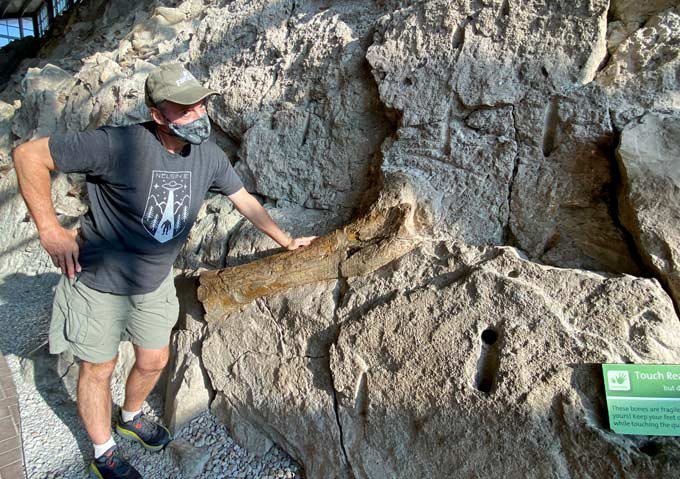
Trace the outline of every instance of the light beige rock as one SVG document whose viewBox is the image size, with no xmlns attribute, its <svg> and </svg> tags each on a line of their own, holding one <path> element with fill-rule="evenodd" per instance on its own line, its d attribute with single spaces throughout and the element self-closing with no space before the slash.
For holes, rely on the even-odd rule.
<svg viewBox="0 0 680 479">
<path fill-rule="evenodd" d="M 611 172 L 614 137 L 608 110 L 608 100 L 600 88 L 593 85 L 568 96 L 553 96 L 545 106 L 541 101 L 525 100 L 517 109 L 516 117 L 519 128 L 529 139 L 520 147 L 516 174 L 512 187 L 509 232 L 513 243 L 541 262 L 565 267 L 640 274 L 622 229 L 613 222 L 613 206 L 616 202 L 614 178 Z"/>
<path fill-rule="evenodd" d="M 680 56 L 677 45 L 680 38 L 680 10 L 676 7 L 653 16 L 638 30 L 619 45 L 606 66 L 597 76 L 597 81 L 604 86 L 610 98 L 613 121 L 617 128 L 623 129 L 628 122 L 643 115 L 647 112 L 672 113 L 680 110 L 680 80 L 676 74 L 680 66 Z"/>
<path fill-rule="evenodd" d="M 399 171 L 411 176 L 421 202 L 431 208 L 432 226 L 426 229 L 428 236 L 459 239 L 469 244 L 512 244 L 527 251 L 534 259 L 562 266 L 634 273 L 638 271 L 624 239 L 612 216 L 613 187 L 610 173 L 614 136 L 609 117 L 608 99 L 597 87 L 578 88 L 582 83 L 589 83 L 606 55 L 606 2 L 564 2 L 559 5 L 527 7 L 520 2 L 490 2 L 475 6 L 466 2 L 421 1 L 381 19 L 379 34 L 367 53 L 385 105 L 403 112 L 397 138 L 384 144 L 383 171 Z M 570 16 L 555 16 L 555 9 L 568 9 Z"/>
<path fill-rule="evenodd" d="M 607 24 L 607 49 L 610 55 L 614 53 L 620 44 L 628 38 L 632 34 L 636 32 L 640 27 L 640 23 L 636 22 L 630 22 L 614 21 Z"/>
<path fill-rule="evenodd" d="M 16 108 L 12 105 L 0 101 L 0 175 L 12 168 L 12 162 L 11 153 L 13 146 L 12 121 L 13 121 Z"/>
<path fill-rule="evenodd" d="M 519 257 L 514 249 L 469 248 L 456 243 L 428 242 L 371 274 L 349 278 L 337 297 L 331 282 L 323 294 L 329 306 L 319 307 L 319 286 L 307 285 L 256 302 L 210 325 L 210 335 L 203 345 L 203 358 L 219 397 L 219 409 L 239 440 L 261 454 L 272 440 L 304 464 L 309 477 L 437 477 L 440 470 L 457 470 L 462 477 L 474 476 L 481 466 L 492 475 L 522 475 L 529 456 L 536 476 L 570 477 L 574 473 L 607 476 L 625 468 L 632 477 L 653 476 L 673 463 L 650 459 L 642 452 L 647 440 L 639 438 L 624 439 L 608 431 L 598 362 L 678 362 L 680 348 L 677 319 L 671 301 L 656 281 L 540 266 Z M 662 444 L 666 461 L 680 453 L 676 441 Z M 303 307 L 302 297 L 313 302 Z"/>
<path fill-rule="evenodd" d="M 5 176 L 0 177 L 0 218 L 2 218 L 2 236 L 4 240 L 0 245 L 0 270 L 7 272 L 21 272 L 27 274 L 38 274 L 58 271 L 53 264 L 49 256 L 40 245 L 37 234 L 37 230 L 19 193 L 15 170 L 11 169 Z M 61 216 L 62 224 L 70 227 L 75 227 L 77 223 L 76 219 Z M 55 200 L 66 192 L 54 189 L 53 194 Z"/>
<path fill-rule="evenodd" d="M 323 210 L 315 210 L 290 206 L 286 208 L 267 208 L 270 215 L 281 228 L 293 237 L 322 236 L 342 226 L 342 219 L 336 214 Z M 238 233 L 231 237 L 225 264 L 229 266 L 247 263 L 253 260 L 283 251 L 282 247 L 272 239 L 260 231 L 251 223 L 246 220 L 241 222 Z"/>
<path fill-rule="evenodd" d="M 600 362 L 675 363 L 680 359 L 680 337 L 672 303 L 656 281 L 545 267 L 523 260 L 512 249 L 488 250 L 473 263 L 448 253 L 456 247 L 442 243 L 412 251 L 387 272 L 350 281 L 346 305 L 337 312 L 342 322 L 337 343 L 332 346 L 330 367 L 336 391 L 343 443 L 354 478 L 440 477 L 442 471 L 455 471 L 459 477 L 477 477 L 481 468 L 487 476 L 569 477 L 590 475 L 600 477 L 654 477 L 672 469 L 679 450 L 677 442 L 663 443 L 663 453 L 652 458 L 642 453 L 646 438 L 616 436 L 607 427 Z M 424 259 L 432 255 L 430 266 L 440 273 L 422 277 Z"/>
<path fill-rule="evenodd" d="M 223 195 L 215 194 L 208 197 L 201 207 L 196 221 L 175 263 L 175 267 L 186 270 L 195 271 L 201 268 L 219 268 L 225 266 L 229 249 L 229 239 L 239 230 L 239 226 L 244 220 L 243 216 L 237 211 L 229 199 Z"/>
<path fill-rule="evenodd" d="M 60 95 L 64 90 L 70 90 L 76 86 L 76 81 L 71 74 L 52 64 L 48 64 L 43 69 L 33 68 L 29 69 L 23 81 L 25 93 L 21 108 L 18 112 L 18 117 L 14 124 L 14 133 L 24 141 L 40 137 L 47 136 L 51 133 L 66 131 L 64 112 L 66 105 Z"/>
<path fill-rule="evenodd" d="M 171 348 L 173 352 L 169 362 L 170 366 L 165 394 L 164 417 L 170 431 L 174 434 L 178 432 L 193 419 L 209 409 L 212 391 L 209 379 L 202 367 L 199 355 L 200 332 L 178 331 L 173 334 Z"/>
<path fill-rule="evenodd" d="M 677 6 L 677 0 L 646 0 L 642 2 L 634 0 L 611 0 L 610 11 L 610 16 L 616 20 L 640 22 L 644 22 L 651 16 L 671 7 Z"/>
<path fill-rule="evenodd" d="M 334 280 L 299 287 L 273 297 L 256 301 L 239 313 L 233 314 L 210 326 L 210 332 L 203 344 L 202 358 L 218 396 L 212 408 L 225 422 L 235 440 L 254 453 L 264 454 L 275 442 L 296 460 L 304 463 L 307 477 L 347 477 L 338 464 L 342 464 L 343 457 L 334 409 L 331 381 L 329 374 L 327 352 L 335 331 L 334 316 L 337 285 Z"/>
<path fill-rule="evenodd" d="M 676 307 L 680 308 L 680 116 L 673 117 L 647 114 L 637 122 L 631 122 L 622 132 L 620 145 L 617 151 L 617 158 L 621 173 L 623 185 L 619 199 L 622 220 L 635 239 L 644 261 L 650 268 L 667 286 L 674 299 Z"/>
<path fill-rule="evenodd" d="M 192 62 L 203 67 L 210 87 L 225 94 L 212 102 L 211 117 L 228 136 L 243 138 L 240 151 L 243 172 L 253 180 L 254 191 L 273 200 L 283 200 L 309 208 L 339 211 L 347 219 L 373 181 L 378 170 L 380 145 L 392 129 L 364 60 L 366 44 L 370 42 L 374 20 L 385 12 L 376 2 L 341 2 L 324 6 L 313 2 L 280 2 L 240 0 L 229 5 L 228 14 L 219 8 L 210 8 L 191 40 L 190 51 Z"/>
</svg>

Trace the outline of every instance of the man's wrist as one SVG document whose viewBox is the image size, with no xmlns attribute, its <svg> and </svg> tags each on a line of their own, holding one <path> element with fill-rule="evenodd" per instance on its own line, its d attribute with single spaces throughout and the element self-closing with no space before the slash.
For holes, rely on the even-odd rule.
<svg viewBox="0 0 680 479">
<path fill-rule="evenodd" d="M 283 245 L 282 246 L 287 249 L 290 247 L 294 240 L 293 236 L 287 233 L 285 233 L 285 236 L 286 238 Z"/>
<path fill-rule="evenodd" d="M 54 223 L 50 223 L 38 226 L 36 225 L 38 232 L 38 237 L 41 238 L 47 235 L 48 235 L 54 231 L 62 228 L 62 226 L 58 223 L 60 222 L 55 221 Z"/>
</svg>

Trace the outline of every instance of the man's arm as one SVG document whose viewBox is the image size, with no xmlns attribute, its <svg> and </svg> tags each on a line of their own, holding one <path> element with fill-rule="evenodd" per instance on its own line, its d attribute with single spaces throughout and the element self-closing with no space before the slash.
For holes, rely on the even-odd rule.
<svg viewBox="0 0 680 479">
<path fill-rule="evenodd" d="M 269 236 L 275 241 L 288 250 L 294 250 L 299 247 L 309 245 L 317 236 L 293 238 L 279 228 L 267 212 L 261 205 L 258 200 L 245 190 L 245 188 L 240 188 L 237 192 L 227 197 L 233 202 L 238 211 L 243 215 L 260 230 Z"/>
<path fill-rule="evenodd" d="M 51 188 L 50 171 L 57 169 L 48 147 L 48 138 L 42 138 L 21 145 L 14 149 L 12 154 L 20 190 L 38 230 L 39 238 L 42 246 L 47 251 L 55 265 L 71 278 L 81 270 L 78 260 L 79 249 L 76 239 L 77 231 L 64 229 L 58 221 L 51 198 Z"/>
</svg>

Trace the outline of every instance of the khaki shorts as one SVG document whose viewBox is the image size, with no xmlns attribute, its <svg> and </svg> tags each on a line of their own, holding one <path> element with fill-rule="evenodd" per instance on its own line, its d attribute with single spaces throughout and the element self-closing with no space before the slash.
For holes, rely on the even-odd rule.
<svg viewBox="0 0 680 479">
<path fill-rule="evenodd" d="M 57 354 L 68 350 L 81 359 L 93 363 L 102 363 L 112 360 L 117 354 L 120 341 L 129 339 L 135 344 L 146 349 L 161 349 L 169 344 L 170 335 L 179 315 L 179 305 L 175 290 L 173 278 L 171 273 L 155 291 L 145 294 L 127 296 L 101 292 L 90 288 L 77 280 L 70 280 L 63 274 L 58 284 L 55 293 L 49 336 L 50 353 Z"/>
</svg>

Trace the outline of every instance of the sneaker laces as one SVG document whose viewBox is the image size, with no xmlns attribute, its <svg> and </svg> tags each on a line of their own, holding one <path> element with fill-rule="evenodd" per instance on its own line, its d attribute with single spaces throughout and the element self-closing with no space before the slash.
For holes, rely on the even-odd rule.
<svg viewBox="0 0 680 479">
<path fill-rule="evenodd" d="M 158 433 L 160 426 L 151 420 L 145 417 L 143 412 L 138 413 L 131 421 L 124 424 L 131 425 L 139 436 L 146 441 L 154 438 Z"/>
</svg>

